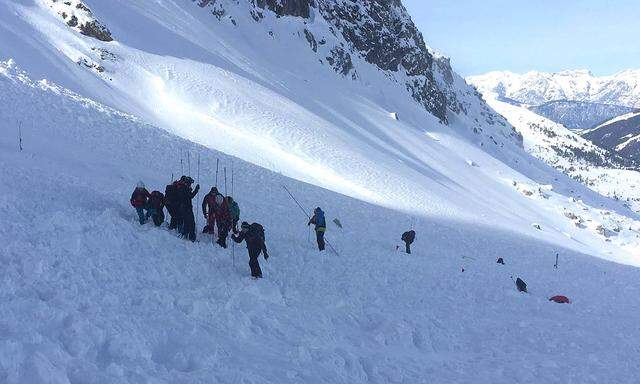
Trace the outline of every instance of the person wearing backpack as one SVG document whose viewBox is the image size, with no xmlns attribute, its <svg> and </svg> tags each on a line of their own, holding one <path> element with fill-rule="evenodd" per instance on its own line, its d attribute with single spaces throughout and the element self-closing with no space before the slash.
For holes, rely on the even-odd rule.
<svg viewBox="0 0 640 384">
<path fill-rule="evenodd" d="M 193 210 L 192 200 L 197 194 L 200 187 L 198 183 L 193 191 L 191 187 L 194 181 L 191 177 L 183 176 L 177 190 L 177 197 L 179 214 L 182 219 L 182 232 L 183 237 L 193 242 L 196 242 L 195 225 L 195 220 Z"/>
<path fill-rule="evenodd" d="M 156 191 L 151 192 L 149 202 L 149 209 L 148 211 L 155 225 L 155 226 L 159 227 L 164 221 L 165 216 L 164 215 L 164 205 L 165 199 L 164 195 L 160 192 L 156 190 Z"/>
<path fill-rule="evenodd" d="M 181 227 L 181 223 L 182 221 L 179 213 L 177 195 L 178 186 L 180 183 L 180 181 L 175 181 L 165 187 L 165 205 L 169 214 L 170 214 L 171 218 L 169 225 L 169 229 L 172 230 Z"/>
<path fill-rule="evenodd" d="M 231 219 L 227 199 L 220 193 L 216 187 L 212 187 L 210 192 L 203 198 L 202 205 L 202 211 L 204 216 L 207 220 L 207 224 L 203 230 L 203 233 L 215 234 L 215 227 L 217 226 L 218 239 L 216 243 L 226 249 L 226 239 L 231 226 Z"/>
<path fill-rule="evenodd" d="M 410 245 L 414 242 L 415 238 L 415 231 L 413 230 L 409 230 L 411 231 L 404 232 L 401 237 L 401 240 L 405 242 L 406 250 L 407 255 L 408 254 L 412 254 L 411 253 Z"/>
<path fill-rule="evenodd" d="M 326 222 L 324 213 L 320 207 L 317 207 L 314 211 L 313 217 L 309 220 L 308 225 L 314 224 L 315 228 L 317 243 L 319 251 L 325 251 L 325 244 L 324 237 L 326 230 Z"/>
<path fill-rule="evenodd" d="M 250 225 L 246 222 L 242 222 L 240 231 L 238 235 L 232 233 L 231 238 L 237 243 L 246 242 L 249 256 L 249 264 L 251 271 L 251 275 L 253 279 L 262 278 L 262 272 L 259 264 L 258 257 L 262 251 L 265 261 L 269 258 L 266 246 L 265 239 L 264 228 L 258 223 L 254 223 Z"/>
<path fill-rule="evenodd" d="M 238 233 L 238 229 L 237 225 L 240 217 L 240 211 L 239 207 L 237 203 L 231 196 L 227 196 L 227 200 L 229 209 L 229 212 L 231 217 L 232 227 L 233 233 Z"/>
<path fill-rule="evenodd" d="M 139 219 L 139 223 L 142 225 L 146 222 L 149 217 L 148 204 L 150 195 L 143 182 L 139 181 L 136 186 L 132 194 L 130 199 L 130 203 L 136 210 Z M 145 210 L 147 211 L 145 215 Z"/>
</svg>

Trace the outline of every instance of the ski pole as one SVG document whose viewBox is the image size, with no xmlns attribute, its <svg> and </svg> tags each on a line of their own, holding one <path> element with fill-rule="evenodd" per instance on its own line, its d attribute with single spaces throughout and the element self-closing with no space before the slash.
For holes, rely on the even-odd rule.
<svg viewBox="0 0 640 384">
<path fill-rule="evenodd" d="M 218 175 L 219 163 L 219 159 L 216 159 L 216 172 L 215 185 L 217 189 L 218 183 Z"/>
<path fill-rule="evenodd" d="M 231 197 L 232 195 L 235 199 L 234 192 L 234 163 L 232 160 L 231 173 Z"/>
<path fill-rule="evenodd" d="M 197 185 L 199 185 L 199 181 L 200 165 L 200 154 L 198 151 L 197 164 Z M 195 215 L 196 231 L 198 227 L 199 229 L 198 221 L 199 223 L 199 214 L 197 214 Z M 196 197 L 196 201 L 199 201 L 199 188 Z M 196 211 L 197 212 L 198 212 L 197 208 Z"/>
<path fill-rule="evenodd" d="M 556 258 L 554 268 L 557 269 L 558 267 L 558 259 L 559 255 L 560 254 L 556 253 Z"/>
<path fill-rule="evenodd" d="M 227 193 L 227 179 L 226 174 L 227 176 L 226 167 L 223 168 L 224 178 L 224 185 L 225 197 L 228 196 Z"/>
<path fill-rule="evenodd" d="M 190 150 L 187 154 L 187 158 L 188 170 L 188 176 L 191 177 L 190 166 Z"/>
<path fill-rule="evenodd" d="M 19 124 L 19 150 L 21 151 L 23 150 L 22 141 L 22 133 L 21 129 L 22 125 L 22 121 L 20 121 Z"/>
</svg>

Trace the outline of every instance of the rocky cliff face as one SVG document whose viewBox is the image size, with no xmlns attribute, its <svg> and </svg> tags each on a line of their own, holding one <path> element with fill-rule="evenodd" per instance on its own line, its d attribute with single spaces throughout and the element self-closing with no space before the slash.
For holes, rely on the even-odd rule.
<svg viewBox="0 0 640 384">
<path fill-rule="evenodd" d="M 448 111 L 459 113 L 466 111 L 465 102 L 458 96 L 459 90 L 454 87 L 454 73 L 447 58 L 437 56 L 428 49 L 422 36 L 414 24 L 400 0 L 376 0 L 360 2 L 343 0 L 193 0 L 201 7 L 206 8 L 220 20 L 229 19 L 234 25 L 238 25 L 232 11 L 244 2 L 250 5 L 253 21 L 262 22 L 265 11 L 274 12 L 278 18 L 290 16 L 305 19 L 304 36 L 309 43 L 310 48 L 332 67 L 337 73 L 354 78 L 358 76 L 354 56 L 359 58 L 385 72 L 398 76 L 401 80 L 409 95 L 423 106 L 426 110 L 446 124 Z M 326 28 L 318 27 L 318 24 L 325 24 L 329 31 L 329 35 L 324 34 Z M 469 94 L 473 94 L 473 90 L 464 90 Z M 325 51 L 319 48 L 326 45 Z"/>
<path fill-rule="evenodd" d="M 95 18 L 91 10 L 82 2 L 78 0 L 49 0 L 49 7 L 60 16 L 68 26 L 75 29 L 84 35 L 97 39 L 101 41 L 108 42 L 113 40 L 111 33 L 102 23 Z"/>
</svg>

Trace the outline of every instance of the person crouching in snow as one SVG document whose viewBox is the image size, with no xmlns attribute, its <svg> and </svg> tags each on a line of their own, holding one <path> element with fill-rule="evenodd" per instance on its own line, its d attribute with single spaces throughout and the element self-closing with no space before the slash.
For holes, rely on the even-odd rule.
<svg viewBox="0 0 640 384">
<path fill-rule="evenodd" d="M 142 226 L 147 220 L 149 216 L 148 207 L 149 198 L 151 197 L 143 182 L 139 181 L 131 196 L 130 203 L 135 208 L 138 215 L 139 221 Z M 145 214 L 145 209 L 147 211 Z"/>
<path fill-rule="evenodd" d="M 251 271 L 251 276 L 255 279 L 262 278 L 262 272 L 258 260 L 261 251 L 266 261 L 269 257 L 267 251 L 263 226 L 257 223 L 249 224 L 246 222 L 242 222 L 239 235 L 233 234 L 230 236 L 236 243 L 240 243 L 244 240 L 248 249 L 249 259 L 249 264 Z"/>
<path fill-rule="evenodd" d="M 324 235 L 326 231 L 326 222 L 324 213 L 319 206 L 314 211 L 313 217 L 309 220 L 308 225 L 314 224 L 316 233 L 317 243 L 319 251 L 325 251 L 325 246 Z"/>
</svg>

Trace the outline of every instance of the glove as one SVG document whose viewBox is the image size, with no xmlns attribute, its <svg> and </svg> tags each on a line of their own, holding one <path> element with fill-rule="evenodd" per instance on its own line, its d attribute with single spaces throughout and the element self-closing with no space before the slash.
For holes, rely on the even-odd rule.
<svg viewBox="0 0 640 384">
<path fill-rule="evenodd" d="M 204 213 L 204 218 L 208 218 L 208 214 L 206 213 Z"/>
<path fill-rule="evenodd" d="M 269 256 L 268 253 L 264 252 L 264 257 L 265 261 L 268 260 Z"/>
<path fill-rule="evenodd" d="M 198 183 L 195 188 L 196 191 L 199 191 L 200 187 L 200 186 Z"/>
</svg>

